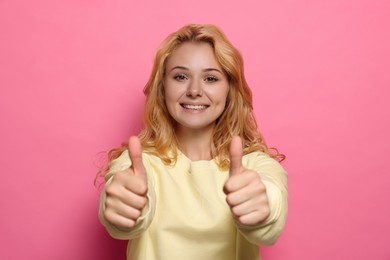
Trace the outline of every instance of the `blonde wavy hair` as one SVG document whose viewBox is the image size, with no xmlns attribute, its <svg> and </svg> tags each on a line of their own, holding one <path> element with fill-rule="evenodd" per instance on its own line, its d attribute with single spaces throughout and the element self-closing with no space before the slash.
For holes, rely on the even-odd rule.
<svg viewBox="0 0 390 260">
<path fill-rule="evenodd" d="M 243 61 L 241 54 L 229 41 L 220 29 L 213 25 L 188 24 L 167 37 L 158 50 L 155 57 L 152 72 L 144 90 L 146 97 L 143 131 L 139 135 L 144 151 L 157 156 L 167 165 L 175 164 L 178 153 L 177 146 L 178 142 L 175 133 L 175 120 L 170 116 L 165 103 L 163 82 L 167 60 L 180 45 L 186 42 L 206 42 L 213 48 L 216 59 L 228 77 L 230 88 L 227 100 L 226 108 L 216 123 L 212 137 L 211 152 L 221 170 L 227 170 L 229 166 L 229 145 L 233 136 L 237 135 L 241 137 L 245 154 L 257 151 L 263 152 L 280 161 L 286 157 L 277 151 L 277 149 L 268 147 L 259 131 L 253 114 L 252 93 L 245 79 Z M 119 156 L 127 147 L 127 141 L 121 147 L 111 150 L 108 154 L 109 163 L 100 171 L 103 175 L 108 171 L 110 162 Z"/>
</svg>

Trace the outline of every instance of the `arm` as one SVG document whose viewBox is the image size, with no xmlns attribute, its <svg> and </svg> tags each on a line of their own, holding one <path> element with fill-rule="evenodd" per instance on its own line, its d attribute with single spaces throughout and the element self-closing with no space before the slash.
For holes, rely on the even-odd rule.
<svg viewBox="0 0 390 260">
<path fill-rule="evenodd" d="M 141 149 L 137 139 L 134 145 L 134 137 L 132 141 L 130 138 L 129 146 L 130 152 L 124 151 L 121 156 L 111 162 L 109 171 L 106 176 L 106 183 L 101 194 L 99 209 L 99 218 L 101 222 L 106 228 L 112 237 L 120 239 L 132 239 L 138 236 L 147 229 L 153 219 L 155 208 L 155 195 L 153 181 L 151 174 L 146 174 L 149 172 L 148 165 L 142 161 Z M 130 144 L 133 144 L 133 148 L 131 148 Z M 134 147 L 137 147 L 134 151 Z"/>
<path fill-rule="evenodd" d="M 230 165 L 229 178 L 225 184 L 224 189 L 227 196 L 226 201 L 230 208 L 236 224 L 241 234 L 250 242 L 257 245 L 270 245 L 276 242 L 284 227 L 287 214 L 287 174 L 278 162 L 263 153 L 257 152 L 243 156 L 243 152 L 241 139 L 238 137 L 233 139 L 230 145 Z"/>
<path fill-rule="evenodd" d="M 243 225 L 236 221 L 238 227 L 241 234 L 250 242 L 257 245 L 270 245 L 274 244 L 282 232 L 284 228 L 287 216 L 288 208 L 288 198 L 287 177 L 287 173 L 279 163 L 265 154 L 258 153 L 254 153 L 244 157 L 244 165 L 249 169 L 253 170 L 258 173 L 266 189 L 266 193 L 268 200 L 269 216 L 257 226 L 249 226 Z"/>
</svg>

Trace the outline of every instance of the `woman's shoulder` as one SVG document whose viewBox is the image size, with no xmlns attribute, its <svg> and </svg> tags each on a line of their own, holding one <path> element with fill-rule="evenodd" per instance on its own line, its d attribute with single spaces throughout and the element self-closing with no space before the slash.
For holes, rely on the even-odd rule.
<svg viewBox="0 0 390 260">
<path fill-rule="evenodd" d="M 243 166 L 249 169 L 265 171 L 272 172 L 284 172 L 285 174 L 285 171 L 281 164 L 275 159 L 266 153 L 260 151 L 256 151 L 250 153 L 243 156 Z"/>
<path fill-rule="evenodd" d="M 255 151 L 244 155 L 243 158 L 243 162 L 250 162 L 274 160 L 273 158 L 272 158 L 266 153 L 259 151 Z"/>
</svg>

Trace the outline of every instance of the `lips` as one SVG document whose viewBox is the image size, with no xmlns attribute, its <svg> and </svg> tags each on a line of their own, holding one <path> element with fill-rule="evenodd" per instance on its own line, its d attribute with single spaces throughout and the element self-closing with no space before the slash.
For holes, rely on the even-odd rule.
<svg viewBox="0 0 390 260">
<path fill-rule="evenodd" d="M 192 104 L 182 104 L 184 103 L 180 104 L 183 108 L 190 110 L 203 110 L 208 108 L 208 105 L 204 105 L 196 104 L 198 105 Z"/>
</svg>

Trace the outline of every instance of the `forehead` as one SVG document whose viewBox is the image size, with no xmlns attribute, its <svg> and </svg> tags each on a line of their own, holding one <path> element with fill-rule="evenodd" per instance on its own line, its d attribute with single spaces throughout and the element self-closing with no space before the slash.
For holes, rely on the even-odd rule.
<svg viewBox="0 0 390 260">
<path fill-rule="evenodd" d="M 174 66 L 183 66 L 191 68 L 192 67 L 215 67 L 221 69 L 221 67 L 216 58 L 214 52 L 214 50 L 210 44 L 205 42 L 186 42 L 181 44 L 178 48 L 174 50 L 167 60 L 166 67 L 167 65 L 167 69 Z"/>
</svg>

